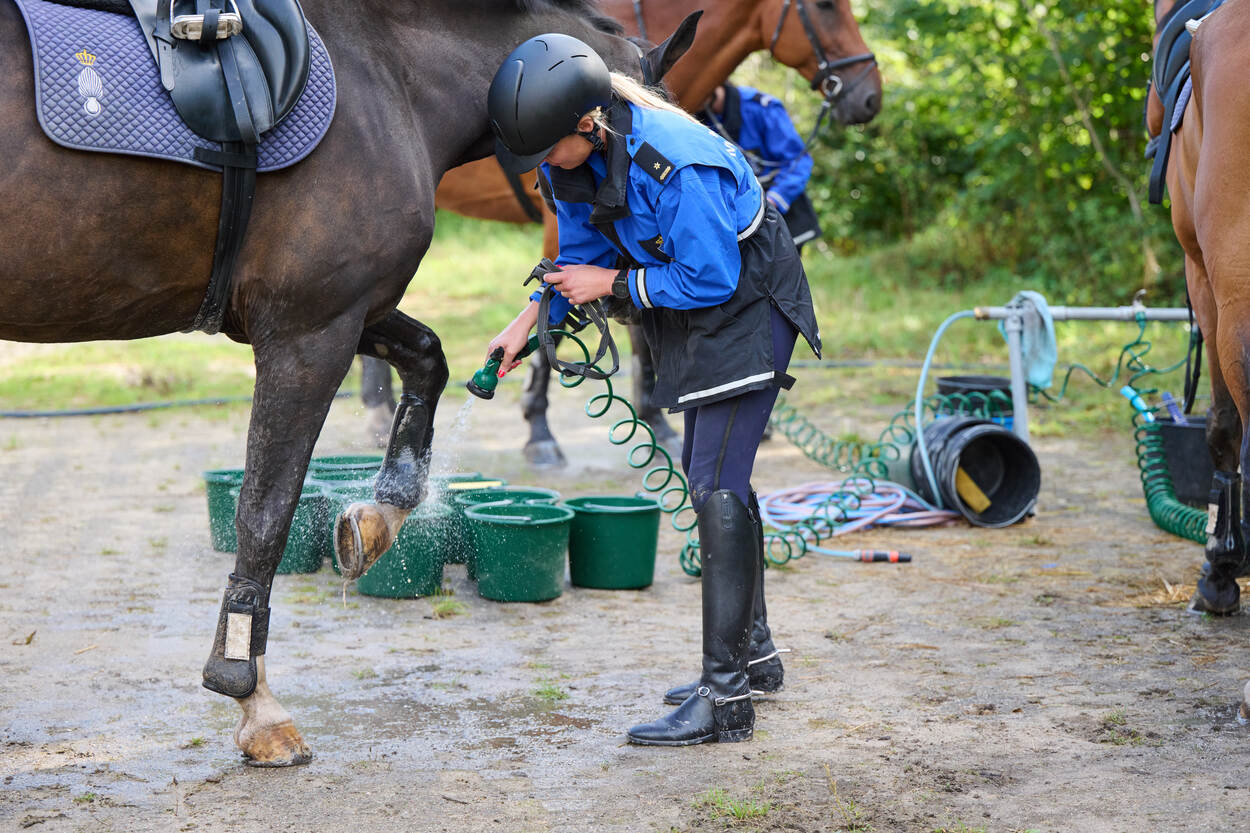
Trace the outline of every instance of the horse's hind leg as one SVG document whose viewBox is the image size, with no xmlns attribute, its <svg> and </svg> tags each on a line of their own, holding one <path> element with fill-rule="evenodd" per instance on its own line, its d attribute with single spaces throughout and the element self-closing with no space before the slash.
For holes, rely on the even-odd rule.
<svg viewBox="0 0 1250 833">
<path fill-rule="evenodd" d="M 633 356 L 633 387 L 634 403 L 638 416 L 652 428 L 657 443 L 673 451 L 680 450 L 681 443 L 680 436 L 668 423 L 661 408 L 654 403 L 653 397 L 656 381 L 656 373 L 654 365 L 654 357 L 639 325 L 631 324 L 628 328 Z"/>
<path fill-rule="evenodd" d="M 1245 508 L 1242 503 L 1242 477 L 1238 474 L 1242 427 L 1241 417 L 1224 375 L 1223 350 L 1220 337 L 1221 327 L 1231 329 L 1235 326 L 1218 317 L 1214 299 L 1204 266 L 1187 256 L 1186 272 L 1190 298 L 1207 347 L 1208 372 L 1211 388 L 1211 405 L 1207 413 L 1206 439 L 1215 468 L 1209 499 L 1210 509 L 1205 557 L 1195 593 L 1188 608 L 1191 612 L 1224 615 L 1238 611 L 1239 589 L 1235 579 L 1235 572 L 1245 553 Z"/>
<path fill-rule="evenodd" d="M 357 349 L 362 354 L 384 359 L 398 371 L 403 387 L 392 425 L 384 463 L 375 483 L 375 502 L 350 504 L 335 522 L 335 549 L 342 574 L 346 579 L 358 578 L 390 548 L 407 516 L 425 497 L 437 401 L 448 381 L 448 369 L 439 339 L 428 327 L 396 310 L 381 321 L 365 329 Z"/>
<path fill-rule="evenodd" d="M 549 403 L 548 393 L 552 375 L 551 367 L 545 351 L 541 349 L 532 354 L 521 401 L 523 417 L 529 425 L 530 435 L 523 449 L 523 456 L 531 465 L 541 468 L 563 467 L 566 463 L 565 458 L 550 429 L 547 418 Z"/>
<path fill-rule="evenodd" d="M 307 763 L 312 756 L 290 717 L 268 689 L 264 660 L 268 633 L 269 599 L 273 576 L 282 556 L 312 450 L 334 395 L 352 361 L 358 323 L 344 319 L 315 334 L 269 338 L 254 345 L 257 379 L 248 436 L 246 469 L 236 521 L 239 546 L 235 569 L 226 588 L 213 649 L 203 671 L 204 685 L 211 690 L 236 698 L 244 712 L 235 733 L 236 742 L 253 766 L 286 766 Z"/>
</svg>

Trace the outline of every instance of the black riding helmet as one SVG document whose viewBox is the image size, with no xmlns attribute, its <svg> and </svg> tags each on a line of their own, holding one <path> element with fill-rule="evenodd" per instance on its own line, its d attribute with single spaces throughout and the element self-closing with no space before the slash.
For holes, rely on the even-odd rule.
<svg viewBox="0 0 1250 833">
<path fill-rule="evenodd" d="M 522 43 L 505 59 L 493 78 L 488 95 L 488 112 L 496 139 L 496 154 L 503 168 L 512 173 L 522 173 L 534 169 L 561 139 L 575 132 L 581 117 L 595 108 L 608 106 L 611 101 L 611 82 L 608 68 L 598 54 L 582 41 L 558 32 L 534 37 Z"/>
</svg>

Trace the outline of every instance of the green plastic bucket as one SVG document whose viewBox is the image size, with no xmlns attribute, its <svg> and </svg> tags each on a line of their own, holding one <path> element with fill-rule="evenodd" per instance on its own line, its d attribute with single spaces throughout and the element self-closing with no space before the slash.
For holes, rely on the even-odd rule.
<svg viewBox="0 0 1250 833">
<path fill-rule="evenodd" d="M 309 472 L 333 472 L 353 469 L 377 471 L 383 463 L 383 456 L 376 455 L 344 455 L 313 458 L 309 463 Z"/>
<path fill-rule="evenodd" d="M 357 582 L 357 589 L 364 595 L 394 598 L 413 598 L 432 595 L 441 589 L 445 553 L 454 530 L 454 510 L 444 504 L 422 504 L 406 519 L 393 545 Z"/>
<path fill-rule="evenodd" d="M 570 499 L 560 504 L 575 512 L 570 526 L 569 549 L 570 580 L 574 586 L 601 589 L 641 589 L 653 584 L 661 512 L 659 503 L 651 498 L 616 496 L 590 496 Z"/>
<path fill-rule="evenodd" d="M 241 487 L 244 473 L 244 469 L 217 469 L 203 472 L 207 502 L 211 543 L 214 550 L 227 553 L 237 552 L 237 534 L 235 524 L 238 491 Z"/>
<path fill-rule="evenodd" d="M 503 485 L 484 489 L 463 490 L 455 494 L 450 500 L 455 509 L 461 547 L 452 554 L 457 560 L 448 563 L 462 563 L 466 565 L 467 577 L 471 580 L 476 580 L 475 549 L 464 514 L 467 507 L 484 503 L 555 503 L 561 498 L 557 491 L 540 487 Z"/>
<path fill-rule="evenodd" d="M 565 507 L 541 503 L 487 503 L 466 507 L 465 515 L 473 541 L 479 594 L 484 598 L 505 602 L 540 602 L 558 597 L 563 591 L 564 568 L 573 511 Z"/>
<path fill-rule="evenodd" d="M 507 480 L 488 476 L 479 472 L 430 476 L 430 498 L 435 500 L 451 508 L 453 512 L 452 529 L 448 536 L 448 545 L 445 549 L 445 563 L 466 564 L 471 550 L 463 517 L 463 507 L 455 504 L 455 498 L 464 492 L 507 487 Z"/>
<path fill-rule="evenodd" d="M 329 517 L 327 496 L 320 484 L 305 484 L 292 520 L 283 554 L 276 570 L 278 574 L 305 573 L 317 572 L 327 551 Z M 232 492 L 236 500 L 240 489 L 235 488 Z"/>
</svg>

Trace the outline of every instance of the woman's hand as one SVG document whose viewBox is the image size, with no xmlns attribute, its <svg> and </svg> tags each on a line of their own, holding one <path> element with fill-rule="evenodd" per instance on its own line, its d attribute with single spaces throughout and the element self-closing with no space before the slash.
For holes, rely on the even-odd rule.
<svg viewBox="0 0 1250 833">
<path fill-rule="evenodd" d="M 561 270 L 547 274 L 543 280 L 555 287 L 558 292 L 574 304 L 583 304 L 611 294 L 616 270 L 590 265 L 565 265 Z"/>
<path fill-rule="evenodd" d="M 487 359 L 498 348 L 503 347 L 504 354 L 498 375 L 501 378 L 508 372 L 517 367 L 521 362 L 514 357 L 526 346 L 530 333 L 537 321 L 538 311 L 538 302 L 531 302 L 507 327 L 489 343 L 487 350 Z"/>
</svg>

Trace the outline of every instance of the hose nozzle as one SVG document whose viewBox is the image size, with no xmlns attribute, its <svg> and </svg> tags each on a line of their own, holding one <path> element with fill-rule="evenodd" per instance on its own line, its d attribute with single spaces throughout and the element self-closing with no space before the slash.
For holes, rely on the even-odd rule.
<svg viewBox="0 0 1250 833">
<path fill-rule="evenodd" d="M 487 362 L 466 382 L 466 389 L 476 397 L 489 400 L 493 397 L 500 378 L 499 370 L 503 361 L 504 353 L 504 347 L 497 347 L 490 355 Z M 537 333 L 529 338 L 524 348 L 516 354 L 515 358 L 519 360 L 528 356 L 538 348 L 539 344 Z"/>
</svg>

